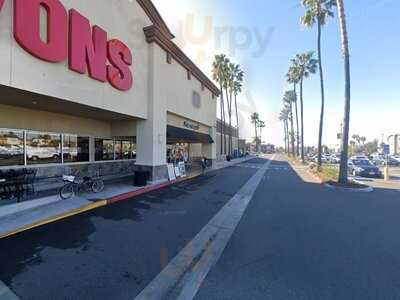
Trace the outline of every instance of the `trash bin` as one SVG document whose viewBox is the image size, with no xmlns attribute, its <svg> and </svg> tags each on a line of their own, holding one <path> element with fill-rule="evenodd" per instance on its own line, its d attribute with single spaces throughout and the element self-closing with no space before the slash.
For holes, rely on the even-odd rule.
<svg viewBox="0 0 400 300">
<path fill-rule="evenodd" d="M 230 157 L 232 156 L 228 155 L 227 154 L 226 159 L 229 163 L 230 162 L 232 158 Z"/>
<path fill-rule="evenodd" d="M 134 185 L 138 187 L 142 187 L 147 185 L 147 183 L 149 176 L 149 172 L 145 171 L 135 171 L 134 178 Z"/>
</svg>

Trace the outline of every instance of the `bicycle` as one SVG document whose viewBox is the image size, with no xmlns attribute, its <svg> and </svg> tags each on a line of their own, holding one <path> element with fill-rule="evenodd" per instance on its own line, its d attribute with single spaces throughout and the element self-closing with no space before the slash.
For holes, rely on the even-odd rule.
<svg viewBox="0 0 400 300">
<path fill-rule="evenodd" d="M 85 176 L 81 178 L 77 176 L 63 175 L 62 179 L 65 184 L 60 190 L 60 197 L 64 200 L 69 199 L 73 197 L 77 194 L 82 191 L 88 192 L 91 191 L 95 193 L 101 192 L 104 188 L 104 182 L 97 173 L 96 177 Z"/>
</svg>

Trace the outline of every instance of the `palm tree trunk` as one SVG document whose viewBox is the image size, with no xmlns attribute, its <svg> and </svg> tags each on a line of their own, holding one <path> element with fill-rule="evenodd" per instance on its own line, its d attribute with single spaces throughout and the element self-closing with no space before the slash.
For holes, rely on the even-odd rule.
<svg viewBox="0 0 400 300">
<path fill-rule="evenodd" d="M 220 153 L 222 157 L 224 150 L 223 140 L 224 130 L 223 118 L 224 104 L 224 99 L 222 85 L 221 83 L 220 85 L 221 96 L 220 94 L 221 101 L 220 105 L 221 113 L 220 111 L 221 117 L 221 128 L 220 137 L 221 145 L 220 143 L 221 148 L 221 152 Z"/>
<path fill-rule="evenodd" d="M 291 140 L 292 154 L 293 158 L 295 155 L 295 144 L 294 129 L 293 112 L 293 104 L 291 101 L 290 106 L 290 114 L 291 130 Z"/>
<path fill-rule="evenodd" d="M 256 148 L 256 152 L 258 152 L 258 143 L 257 128 L 257 122 L 256 120 L 254 126 L 255 124 L 255 140 Z"/>
<path fill-rule="evenodd" d="M 285 147 L 284 145 L 285 149 L 285 153 L 287 153 L 287 145 L 286 138 L 287 140 L 286 133 L 286 123 L 287 122 L 283 121 L 284 129 L 284 141 Z"/>
<path fill-rule="evenodd" d="M 339 175 L 339 182 L 345 185 L 348 181 L 348 148 L 349 136 L 350 120 L 351 98 L 351 89 L 350 66 L 350 60 L 347 29 L 345 11 L 344 4 L 343 0 L 337 0 L 338 12 L 341 34 L 343 56 L 344 56 L 345 85 L 345 98 L 344 119 L 344 123 L 342 141 L 341 159 Z"/>
<path fill-rule="evenodd" d="M 237 134 L 237 139 L 239 140 L 239 127 L 238 112 L 237 99 L 237 95 L 235 92 L 235 104 L 236 118 Z M 237 149 L 239 153 L 239 141 L 238 141 L 237 146 L 238 149 Z"/>
<path fill-rule="evenodd" d="M 301 155 L 300 154 L 300 150 L 299 148 L 300 140 L 299 125 L 298 110 L 297 92 L 296 84 L 294 84 L 294 91 L 296 96 L 295 107 L 296 118 L 297 136 L 297 156 Z"/>
<path fill-rule="evenodd" d="M 223 118 L 223 124 L 224 132 L 223 136 L 224 142 L 224 152 L 223 154 L 227 155 L 226 138 L 226 119 L 225 104 L 224 102 Z"/>
<path fill-rule="evenodd" d="M 303 96 L 303 76 L 300 81 L 300 111 L 301 117 L 300 115 L 301 121 L 301 159 L 303 163 L 305 162 L 304 155 L 304 115 Z"/>
<path fill-rule="evenodd" d="M 325 99 L 324 86 L 324 80 L 322 64 L 321 45 L 321 25 L 320 18 L 318 18 L 318 54 L 320 80 L 321 90 L 321 105 L 320 122 L 319 126 L 318 147 L 318 166 L 322 166 L 322 138 L 323 134 L 324 114 Z"/>
<path fill-rule="evenodd" d="M 232 92 L 230 92 L 229 104 L 228 108 L 229 120 L 229 155 L 231 155 L 233 154 L 232 150 L 233 146 L 232 131 Z"/>
<path fill-rule="evenodd" d="M 226 102 L 227 107 L 228 105 L 228 120 L 230 120 L 230 110 L 229 99 L 228 88 L 225 88 Z M 231 130 L 229 126 L 228 131 L 228 145 L 226 145 L 226 134 L 225 137 L 225 147 L 227 147 L 228 148 L 225 154 L 231 155 L 230 154 L 230 147 L 229 143 L 230 139 L 230 132 Z"/>
<path fill-rule="evenodd" d="M 287 153 L 289 156 L 290 150 L 290 142 L 289 127 L 288 120 L 285 121 L 286 125 L 286 129 L 287 143 Z"/>
</svg>

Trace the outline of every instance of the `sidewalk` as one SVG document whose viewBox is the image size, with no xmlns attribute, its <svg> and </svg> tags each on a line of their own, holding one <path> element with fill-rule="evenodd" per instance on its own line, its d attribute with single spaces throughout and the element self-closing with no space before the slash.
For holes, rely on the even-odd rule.
<svg viewBox="0 0 400 300">
<path fill-rule="evenodd" d="M 59 195 L 55 195 L 6 206 L 0 207 L 0 239 L 40 226 L 84 212 L 120 201 L 130 199 L 136 196 L 169 186 L 183 181 L 193 179 L 201 174 L 195 174 L 190 176 L 171 181 L 158 182 L 154 184 L 141 188 L 135 187 L 128 183 L 120 183 L 106 186 L 103 192 L 96 194 L 81 195 L 68 200 L 61 200 Z M 214 163 L 213 167 L 206 171 L 209 172 L 235 165 L 254 158 L 251 156 L 229 162 L 225 161 L 218 161 Z"/>
</svg>

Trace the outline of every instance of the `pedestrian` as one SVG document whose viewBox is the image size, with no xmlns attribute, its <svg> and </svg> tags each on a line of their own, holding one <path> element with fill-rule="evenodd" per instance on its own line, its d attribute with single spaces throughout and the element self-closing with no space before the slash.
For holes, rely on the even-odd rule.
<svg viewBox="0 0 400 300">
<path fill-rule="evenodd" d="M 207 158 L 203 156 L 201 160 L 202 172 L 204 175 L 207 165 Z"/>
</svg>

